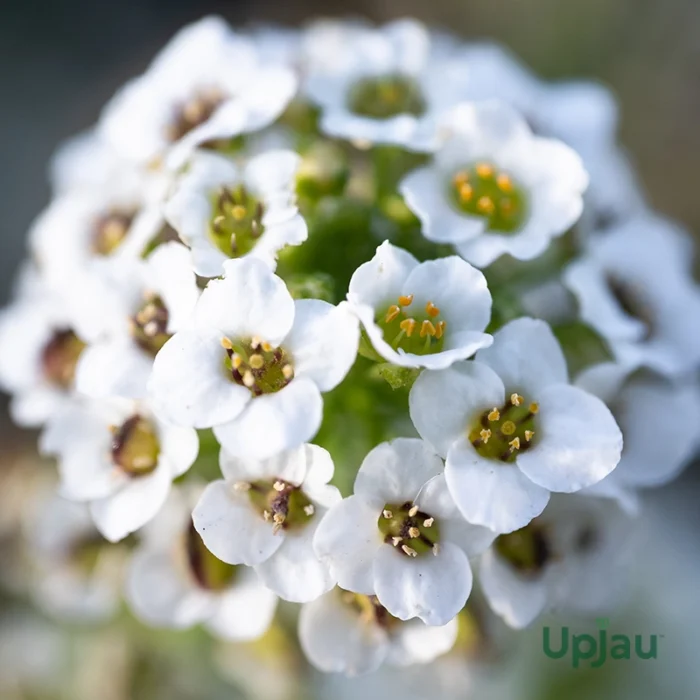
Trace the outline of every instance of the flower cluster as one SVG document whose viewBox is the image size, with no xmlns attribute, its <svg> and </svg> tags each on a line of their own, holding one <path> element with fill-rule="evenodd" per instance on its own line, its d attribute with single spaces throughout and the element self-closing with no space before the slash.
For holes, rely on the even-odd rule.
<svg viewBox="0 0 700 700">
<path fill-rule="evenodd" d="M 14 302 L 0 316 L 0 380 L 18 425 L 41 429 L 40 452 L 57 458 L 59 489 L 33 517 L 33 549 L 43 568 L 37 598 L 51 612 L 78 617 L 108 617 L 123 594 L 134 615 L 153 627 L 187 628 L 200 624 L 224 640 L 256 640 L 274 623 L 278 600 L 299 603 L 298 642 L 311 663 L 322 670 L 352 674 L 431 661 L 454 647 L 477 580 L 489 609 L 517 629 L 554 607 L 594 614 L 615 602 L 642 489 L 665 484 L 679 473 L 700 445 L 700 393 L 695 377 L 700 361 L 700 289 L 691 276 L 691 242 L 686 232 L 649 211 L 616 141 L 616 108 L 610 94 L 597 84 L 541 84 L 499 47 L 463 44 L 404 19 L 379 28 L 351 22 L 319 22 L 299 32 L 237 32 L 212 16 L 182 30 L 146 70 L 112 97 L 95 127 L 60 149 L 52 164 L 53 199 L 30 230 L 31 257 L 18 278 Z"/>
</svg>

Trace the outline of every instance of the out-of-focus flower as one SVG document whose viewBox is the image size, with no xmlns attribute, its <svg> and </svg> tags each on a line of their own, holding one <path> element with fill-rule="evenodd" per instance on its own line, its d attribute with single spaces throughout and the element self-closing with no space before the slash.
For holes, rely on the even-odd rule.
<svg viewBox="0 0 700 700">
<path fill-rule="evenodd" d="M 442 369 L 456 361 L 465 359 L 492 343 L 491 336 L 483 332 L 490 320 L 491 297 L 483 274 L 456 256 L 420 263 L 409 253 L 385 241 L 377 250 L 374 258 L 357 269 L 350 282 L 348 299 L 360 320 L 375 350 L 390 363 L 403 366 Z"/>
<path fill-rule="evenodd" d="M 293 300 L 284 283 L 262 261 L 250 257 L 226 262 L 224 279 L 210 282 L 196 306 L 193 329 L 178 332 L 156 356 L 150 387 L 158 407 L 175 423 L 199 428 L 212 427 L 217 438 L 230 454 L 243 458 L 264 459 L 313 439 L 321 423 L 323 402 L 321 392 L 329 391 L 342 381 L 356 358 L 359 334 L 357 321 L 344 304 L 335 306 L 319 300 Z"/>
<path fill-rule="evenodd" d="M 569 384 L 565 358 L 547 323 L 522 317 L 511 322 L 496 333 L 491 347 L 478 352 L 474 361 L 456 364 L 446 370 L 423 373 L 413 386 L 410 396 L 410 414 L 416 429 L 446 460 L 445 476 L 453 498 L 468 521 L 502 532 L 517 530 L 541 513 L 547 504 L 550 491 L 570 493 L 599 482 L 613 470 L 619 461 L 622 448 L 622 435 L 609 410 L 599 399 Z"/>
<path fill-rule="evenodd" d="M 221 451 L 220 462 L 225 479 L 209 483 L 193 513 L 194 525 L 206 547 L 223 562 L 254 566 L 262 581 L 281 598 L 295 602 L 307 602 L 330 590 L 335 583 L 327 565 L 319 560 L 313 550 L 312 541 L 323 515 L 342 498 L 337 488 L 328 484 L 333 475 L 334 467 L 329 452 L 315 445 L 306 444 L 263 461 L 241 460 Z"/>
<path fill-rule="evenodd" d="M 442 626 L 429 626 L 419 620 L 402 621 L 392 616 L 378 601 L 376 597 L 352 593 L 335 589 L 302 607 L 299 620 L 299 637 L 302 648 L 310 662 L 322 671 L 340 673 L 353 676 L 374 671 L 384 664 L 403 667 L 413 664 L 427 663 L 450 650 L 456 641 L 458 629 L 457 621 L 453 620 Z"/>
<path fill-rule="evenodd" d="M 143 530 L 143 543 L 135 553 L 131 563 L 126 590 L 127 601 L 136 615 L 147 623 L 160 627 L 186 628 L 201 624 L 221 639 L 240 641 L 256 639 L 265 633 L 273 618 L 277 603 L 277 597 L 264 586 L 252 569 L 242 566 L 232 566 L 217 559 L 206 547 L 193 525 L 190 514 L 201 488 L 173 488 L 162 512 Z"/>
<path fill-rule="evenodd" d="M 589 181 L 580 159 L 574 151 L 561 142 L 533 135 L 524 119 L 504 102 L 461 103 L 443 119 L 444 140 L 432 164 L 410 173 L 400 186 L 408 205 L 421 220 L 424 235 L 435 242 L 453 244 L 463 257 L 479 267 L 486 267 L 504 253 L 521 260 L 530 260 L 542 254 L 552 238 L 563 234 L 579 219 L 583 208 L 583 193 Z"/>
<path fill-rule="evenodd" d="M 417 617 L 430 625 L 444 625 L 464 607 L 472 588 L 472 574 L 468 558 L 484 550 L 495 536 L 487 529 L 471 525 L 462 518 L 447 489 L 441 459 L 422 440 L 401 438 L 389 443 L 382 443 L 368 454 L 358 472 L 353 495 L 330 509 L 318 528 L 314 541 L 315 552 L 328 564 L 341 587 L 364 595 L 376 595 L 379 602 L 393 616 L 403 620 Z"/>
<path fill-rule="evenodd" d="M 298 212 L 294 196 L 295 176 L 301 160 L 294 151 L 268 151 L 251 159 L 241 169 L 231 160 L 222 156 L 203 152 L 196 153 L 189 166 L 165 204 L 165 214 L 170 224 L 191 249 L 194 269 L 201 276 L 212 277 L 221 276 L 225 260 L 251 255 L 265 261 L 274 269 L 278 252 L 287 245 L 298 245 L 306 240 L 308 233 L 305 221 Z"/>
<path fill-rule="evenodd" d="M 98 530 L 110 541 L 116 542 L 142 527 L 157 514 L 165 502 L 173 480 L 187 471 L 197 456 L 199 444 L 196 430 L 170 425 L 153 413 L 149 404 L 122 399 L 77 400 L 53 416 L 41 437 L 40 448 L 43 453 L 57 456 L 60 479 L 60 493 L 71 500 L 88 503 L 91 515 Z"/>
</svg>

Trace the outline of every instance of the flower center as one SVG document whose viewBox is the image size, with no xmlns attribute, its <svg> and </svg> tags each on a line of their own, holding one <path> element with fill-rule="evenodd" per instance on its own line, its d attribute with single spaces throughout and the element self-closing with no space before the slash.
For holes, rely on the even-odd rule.
<svg viewBox="0 0 700 700">
<path fill-rule="evenodd" d="M 300 487 L 281 479 L 273 480 L 259 480 L 252 482 L 239 482 L 235 484 L 235 490 L 247 493 L 253 507 L 259 512 L 266 522 L 270 522 L 275 535 L 281 530 L 298 529 L 307 525 L 316 512 L 313 504 Z"/>
<path fill-rule="evenodd" d="M 399 505 L 386 504 L 378 520 L 378 527 L 384 538 L 384 542 L 393 546 L 404 555 L 410 557 L 416 557 L 431 552 L 436 556 L 439 551 L 439 526 L 433 517 L 420 510 L 418 506 L 411 502 L 407 502 Z"/>
<path fill-rule="evenodd" d="M 534 402 L 528 403 L 518 393 L 513 393 L 502 408 L 495 407 L 482 413 L 469 431 L 469 439 L 476 450 L 483 457 L 509 463 L 514 462 L 519 452 L 528 450 L 532 446 L 535 435 L 536 416 L 539 410 L 538 404 Z"/>
<path fill-rule="evenodd" d="M 250 194 L 242 184 L 234 188 L 222 187 L 213 198 L 211 219 L 209 225 L 210 235 L 216 245 L 225 255 L 234 258 L 243 256 L 252 250 L 265 229 L 262 222 L 264 214 L 264 207 L 262 202 Z"/>
<path fill-rule="evenodd" d="M 158 436 L 152 423 L 139 415 L 134 415 L 120 426 L 112 428 L 113 436 L 111 447 L 111 455 L 113 463 L 129 475 L 135 477 L 147 475 L 154 471 L 157 466 L 160 452 L 160 446 Z"/>
<path fill-rule="evenodd" d="M 141 348 L 152 356 L 156 355 L 171 336 L 167 331 L 169 318 L 169 313 L 161 298 L 156 295 L 149 295 L 131 321 L 131 330 L 134 340 Z"/>
<path fill-rule="evenodd" d="M 294 376 L 294 371 L 288 354 L 282 347 L 274 348 L 268 343 L 256 338 L 234 342 L 227 338 L 222 338 L 222 345 L 226 351 L 225 367 L 235 382 L 249 389 L 254 396 L 273 393 L 279 391 L 290 383 Z"/>
<path fill-rule="evenodd" d="M 396 625 L 400 621 L 389 613 L 379 602 L 376 596 L 369 596 L 361 594 L 352 593 L 341 589 L 340 592 L 342 602 L 349 607 L 360 617 L 362 621 L 368 624 L 377 625 L 382 628 L 388 629 Z"/>
<path fill-rule="evenodd" d="M 606 282 L 609 290 L 622 310 L 630 317 L 642 323 L 646 330 L 643 340 L 647 340 L 651 338 L 654 332 L 655 321 L 651 310 L 645 302 L 638 286 L 628 281 L 614 275 L 607 275 Z"/>
<path fill-rule="evenodd" d="M 172 119 L 166 130 L 166 135 L 169 141 L 175 143 L 191 131 L 208 120 L 225 99 L 224 94 L 218 89 L 214 87 L 197 91 L 190 99 L 176 106 Z"/>
<path fill-rule="evenodd" d="M 385 341 L 395 349 L 401 348 L 404 352 L 421 355 L 425 355 L 440 352 L 443 348 L 445 331 L 447 324 L 440 316 L 440 309 L 429 300 L 423 309 L 409 309 L 413 303 L 413 295 L 399 296 L 397 304 L 392 305 L 377 317 L 377 324 L 383 329 Z"/>
<path fill-rule="evenodd" d="M 111 255 L 121 244 L 127 235 L 135 217 L 137 212 L 134 210 L 112 210 L 98 219 L 95 223 L 92 234 L 91 244 L 93 253 L 96 255 L 105 257 Z"/>
<path fill-rule="evenodd" d="M 426 110 L 426 103 L 419 86 L 416 81 L 406 76 L 395 74 L 361 79 L 352 86 L 348 95 L 348 108 L 355 114 L 376 119 L 386 119 L 402 114 L 411 114 L 420 117 Z"/>
<path fill-rule="evenodd" d="M 190 572 L 199 586 L 207 590 L 220 591 L 229 588 L 237 575 L 237 567 L 221 561 L 208 550 L 191 521 L 185 535 L 187 559 Z"/>
<path fill-rule="evenodd" d="M 523 528 L 514 532 L 499 536 L 494 543 L 494 547 L 499 556 L 507 562 L 520 573 L 527 575 L 537 575 L 551 561 L 553 556 L 545 528 L 538 521 L 534 521 Z"/>
<path fill-rule="evenodd" d="M 511 233 L 521 228 L 527 215 L 527 199 L 523 188 L 508 174 L 489 163 L 482 162 L 459 171 L 453 177 L 451 183 L 451 195 L 459 210 L 468 214 L 485 218 L 488 224 L 488 230 L 503 233 Z"/>
<path fill-rule="evenodd" d="M 55 332 L 53 336 L 45 346 L 42 353 L 42 365 L 45 378 L 51 383 L 66 390 L 71 387 L 75 377 L 76 367 L 81 354 L 86 346 L 72 330 L 66 329 Z"/>
</svg>

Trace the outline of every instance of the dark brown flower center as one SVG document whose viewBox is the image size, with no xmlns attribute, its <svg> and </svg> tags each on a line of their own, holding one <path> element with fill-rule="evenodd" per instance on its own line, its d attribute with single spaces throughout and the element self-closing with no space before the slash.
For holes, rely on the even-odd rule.
<svg viewBox="0 0 700 700">
<path fill-rule="evenodd" d="M 160 452 L 160 445 L 157 433 L 153 424 L 148 420 L 139 415 L 134 415 L 126 421 L 119 427 L 113 428 L 113 436 L 111 448 L 111 454 L 113 463 L 129 475 L 133 477 L 145 476 L 153 472 L 157 466 Z"/>
<path fill-rule="evenodd" d="M 57 331 L 43 349 L 42 358 L 42 363 L 44 375 L 49 382 L 63 389 L 69 389 L 73 384 L 78 361 L 86 346 L 72 330 L 67 329 Z"/>
</svg>

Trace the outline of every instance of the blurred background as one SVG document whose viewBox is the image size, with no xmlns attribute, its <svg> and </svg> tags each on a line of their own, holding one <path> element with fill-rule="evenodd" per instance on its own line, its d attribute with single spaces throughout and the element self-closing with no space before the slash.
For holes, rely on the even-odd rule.
<svg viewBox="0 0 700 700">
<path fill-rule="evenodd" d="M 264 22 L 296 25 L 319 15 L 362 16 L 379 21 L 410 15 L 469 39 L 494 39 L 506 45 L 540 76 L 551 79 L 578 77 L 598 79 L 614 89 L 621 106 L 620 140 L 632 157 L 652 205 L 696 233 L 700 232 L 699 165 L 700 146 L 700 3 L 696 0 L 432 0 L 428 3 L 415 0 L 292 0 L 242 0 L 236 3 L 201 0 L 122 0 L 118 2 L 9 0 L 0 11 L 0 300 L 6 302 L 15 269 L 24 253 L 26 229 L 49 198 L 45 166 L 59 141 L 93 124 L 103 104 L 126 79 L 142 71 L 155 53 L 179 27 L 206 14 L 219 12 L 235 26 Z M 521 638 L 520 672 L 529 678 L 511 698 L 565 698 L 694 700 L 700 696 L 697 650 L 700 639 L 700 550 L 697 545 L 700 522 L 698 469 L 691 466 L 681 480 L 650 495 L 641 527 L 647 546 L 631 589 L 629 605 L 616 626 L 636 633 L 664 635 L 657 660 L 576 673 L 537 654 L 527 656 L 527 646 L 540 650 L 541 625 Z M 107 637 L 100 631 L 68 633 L 42 618 L 16 628 L 17 618 L 0 628 L 0 675 L 26 662 L 37 677 L 54 666 L 65 671 L 78 658 L 84 659 L 79 682 L 68 695 L 40 692 L 31 697 L 156 698 L 237 697 L 226 680 L 214 680 L 190 659 L 177 671 L 172 661 L 185 653 L 176 636 L 155 639 L 162 651 L 152 663 L 140 665 L 127 632 Z M 37 437 L 10 427 L 3 407 L 0 430 L 4 471 L 31 469 L 21 456 Z M 317 693 L 319 697 L 386 697 L 387 687 L 325 684 Z M 226 668 L 246 667 L 249 674 L 270 674 L 270 668 L 240 653 L 237 661 L 224 661 Z M 280 688 L 244 689 L 238 672 L 233 673 L 242 696 L 283 698 Z M 8 515 L 10 484 L 0 481 L 0 525 Z M 286 666 L 271 673 L 283 686 L 293 674 Z M 0 682 L 1 700 L 26 696 L 17 694 Z M 6 576 L 12 561 L 3 551 L 0 566 Z M 473 694 L 488 700 L 497 696 L 494 690 Z"/>
</svg>

